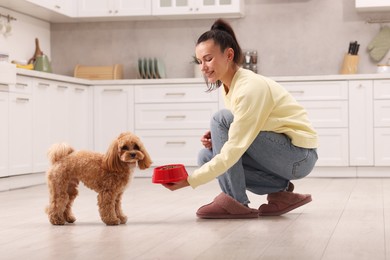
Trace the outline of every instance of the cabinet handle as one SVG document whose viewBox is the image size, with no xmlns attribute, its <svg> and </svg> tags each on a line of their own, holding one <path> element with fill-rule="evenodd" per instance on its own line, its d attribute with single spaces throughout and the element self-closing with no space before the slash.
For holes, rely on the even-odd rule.
<svg viewBox="0 0 390 260">
<path fill-rule="evenodd" d="M 75 88 L 76 93 L 77 92 L 82 92 L 86 90 L 82 88 L 81 88 Z"/>
<path fill-rule="evenodd" d="M 303 94 L 306 92 L 302 90 L 293 90 L 291 91 L 290 92 L 290 93 L 295 94 Z"/>
<path fill-rule="evenodd" d="M 185 145 L 186 143 L 186 141 L 168 141 L 167 140 L 166 145 Z"/>
<path fill-rule="evenodd" d="M 16 102 L 29 102 L 29 98 L 23 98 L 17 97 L 16 100 Z"/>
<path fill-rule="evenodd" d="M 44 88 L 49 87 L 49 84 L 47 83 L 38 83 L 38 85 L 36 86 Z"/>
<path fill-rule="evenodd" d="M 124 90 L 122 89 L 104 89 L 103 92 L 121 92 Z"/>
<path fill-rule="evenodd" d="M 57 5 L 55 5 L 56 10 L 57 9 L 61 9 L 61 6 Z"/>
<path fill-rule="evenodd" d="M 167 114 L 166 119 L 184 119 L 187 117 L 184 115 L 168 115 Z"/>
<path fill-rule="evenodd" d="M 28 87 L 28 84 L 22 83 L 17 83 L 16 86 L 16 88 L 24 88 Z"/>
<path fill-rule="evenodd" d="M 58 85 L 57 88 L 62 89 L 68 89 L 68 86 Z"/>
<path fill-rule="evenodd" d="M 167 93 L 164 95 L 169 96 L 185 96 L 185 93 L 181 92 L 183 93 L 178 93 L 180 92 L 176 93 Z"/>
</svg>

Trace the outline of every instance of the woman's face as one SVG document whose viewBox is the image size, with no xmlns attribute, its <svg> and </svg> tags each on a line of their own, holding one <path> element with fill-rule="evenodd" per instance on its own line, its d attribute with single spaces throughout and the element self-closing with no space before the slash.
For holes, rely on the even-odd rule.
<svg viewBox="0 0 390 260">
<path fill-rule="evenodd" d="M 228 48 L 223 52 L 221 52 L 220 46 L 215 44 L 214 40 L 208 40 L 203 42 L 202 42 L 197 45 L 195 51 L 196 57 L 202 72 L 207 78 L 209 82 L 214 83 L 218 80 L 224 81 L 224 79 L 227 75 L 229 66 L 231 63 L 233 55 L 234 56 L 232 48 Z"/>
</svg>

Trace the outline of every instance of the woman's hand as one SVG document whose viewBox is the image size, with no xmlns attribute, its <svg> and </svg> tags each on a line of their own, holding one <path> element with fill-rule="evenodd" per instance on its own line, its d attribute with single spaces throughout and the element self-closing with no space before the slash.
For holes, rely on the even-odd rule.
<svg viewBox="0 0 390 260">
<path fill-rule="evenodd" d="M 208 149 L 212 149 L 211 137 L 211 133 L 209 129 L 208 131 L 205 132 L 203 136 L 202 136 L 200 140 L 203 146 Z"/>
<path fill-rule="evenodd" d="M 164 187 L 172 191 L 183 188 L 189 186 L 190 186 L 190 185 L 187 180 L 182 180 L 184 181 L 181 181 L 173 183 L 162 184 Z"/>
</svg>

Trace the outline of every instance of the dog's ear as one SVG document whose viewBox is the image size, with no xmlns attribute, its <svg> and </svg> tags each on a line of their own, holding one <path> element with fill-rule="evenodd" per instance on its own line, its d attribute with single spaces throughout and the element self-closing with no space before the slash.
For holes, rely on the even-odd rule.
<svg viewBox="0 0 390 260">
<path fill-rule="evenodd" d="M 104 156 L 103 162 L 104 166 L 108 171 L 113 172 L 119 172 L 123 170 L 123 166 L 122 166 L 120 158 L 118 152 L 118 141 L 116 138 L 111 144 L 106 153 Z"/>
<path fill-rule="evenodd" d="M 151 166 L 152 162 L 151 158 L 149 154 L 145 148 L 142 142 L 138 139 L 137 141 L 137 145 L 138 145 L 141 152 L 143 153 L 144 157 L 143 159 L 138 161 L 138 165 L 139 169 L 143 170 L 149 168 Z"/>
</svg>

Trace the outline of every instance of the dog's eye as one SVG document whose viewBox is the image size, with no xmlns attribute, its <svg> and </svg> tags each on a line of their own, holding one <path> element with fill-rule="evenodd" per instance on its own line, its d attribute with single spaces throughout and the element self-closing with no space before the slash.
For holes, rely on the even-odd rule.
<svg viewBox="0 0 390 260">
<path fill-rule="evenodd" d="M 125 145 L 120 149 L 124 150 L 129 151 L 129 147 L 126 145 Z"/>
<path fill-rule="evenodd" d="M 139 146 L 136 144 L 135 144 L 133 148 L 135 150 L 140 150 Z"/>
</svg>

